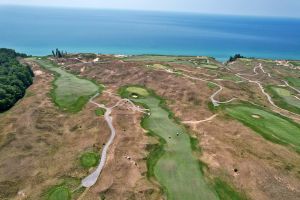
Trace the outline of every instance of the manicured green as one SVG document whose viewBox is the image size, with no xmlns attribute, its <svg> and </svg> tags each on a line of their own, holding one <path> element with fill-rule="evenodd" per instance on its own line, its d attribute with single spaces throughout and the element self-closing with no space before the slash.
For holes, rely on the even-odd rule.
<svg viewBox="0 0 300 200">
<path fill-rule="evenodd" d="M 87 153 L 83 153 L 80 158 L 80 163 L 83 168 L 89 168 L 94 167 L 98 164 L 99 160 L 99 156 L 96 153 L 92 152 L 85 152 Z"/>
<path fill-rule="evenodd" d="M 126 88 L 126 91 L 133 94 L 139 94 L 137 95 L 143 96 L 145 97 L 149 95 L 148 91 L 143 88 L 135 87 L 130 87 Z"/>
<path fill-rule="evenodd" d="M 247 126 L 253 129 L 256 133 L 260 135 L 266 139 L 275 143 L 289 146 L 296 150 L 296 151 L 300 152 L 300 125 L 292 121 L 291 120 L 280 115 L 263 109 L 263 108 L 251 105 L 245 104 L 239 104 L 235 105 L 226 106 L 225 109 L 226 113 L 230 116 L 238 120 Z"/>
<path fill-rule="evenodd" d="M 34 59 L 38 64 L 47 69 L 55 73 L 56 74 L 56 78 L 54 82 L 54 88 L 51 93 L 51 95 L 55 103 L 62 109 L 71 112 L 76 112 L 80 111 L 93 95 L 99 91 L 99 87 L 97 85 L 90 81 L 76 77 L 75 75 L 69 73 L 62 69 L 58 67 L 52 62 L 46 59 Z"/>
<path fill-rule="evenodd" d="M 106 110 L 103 108 L 98 108 L 95 110 L 95 114 L 98 116 L 103 116 L 105 114 Z"/>
<path fill-rule="evenodd" d="M 170 118 L 170 112 L 166 110 L 162 100 L 151 91 L 148 91 L 148 96 L 143 96 L 142 93 L 137 93 L 142 96 L 138 98 L 131 98 L 132 86 L 129 92 L 126 87 L 121 89 L 121 93 L 125 98 L 129 98 L 136 103 L 143 105 L 147 108 L 150 109 L 151 115 L 145 115 L 142 121 L 142 126 L 151 133 L 149 134 L 159 138 L 160 143 L 158 145 L 154 146 L 148 158 L 147 164 L 150 175 L 154 175 L 155 177 L 162 186 L 167 196 L 168 200 L 197 199 L 197 200 L 218 199 L 217 195 L 211 187 L 205 180 L 199 164 L 199 160 L 194 155 L 191 143 L 195 146 L 195 141 L 191 139 L 184 127 L 176 123 L 174 119 Z M 134 87 L 134 92 L 141 91 L 142 87 Z"/>
<path fill-rule="evenodd" d="M 54 188 L 53 188 L 51 192 L 50 190 L 49 197 L 48 196 L 47 200 L 71 200 L 71 193 L 67 187 L 63 186 L 59 186 Z"/>
<path fill-rule="evenodd" d="M 267 90 L 272 96 L 272 98 L 275 104 L 282 108 L 290 111 L 296 113 L 300 114 L 300 100 L 296 98 L 294 94 L 286 88 L 284 88 L 276 86 L 269 86 L 268 85 Z"/>
</svg>

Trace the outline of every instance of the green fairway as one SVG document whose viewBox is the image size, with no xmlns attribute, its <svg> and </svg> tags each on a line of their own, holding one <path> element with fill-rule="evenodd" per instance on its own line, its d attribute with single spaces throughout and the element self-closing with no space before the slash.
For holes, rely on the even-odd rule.
<svg viewBox="0 0 300 200">
<path fill-rule="evenodd" d="M 296 123 L 277 114 L 267 111 L 263 110 L 263 108 L 255 107 L 257 106 L 238 104 L 240 105 L 235 105 L 227 106 L 225 110 L 230 116 L 238 120 L 247 126 L 251 128 L 257 133 L 264 137 L 264 138 L 273 142 L 290 146 L 297 151 L 300 152 L 300 125 Z"/>
<path fill-rule="evenodd" d="M 300 90 L 300 78 L 295 78 L 289 77 L 285 79 L 289 82 L 290 85 Z"/>
<path fill-rule="evenodd" d="M 63 186 L 61 186 L 54 188 L 50 193 L 48 199 L 46 200 L 71 200 L 71 194 L 68 188 L 67 188 Z"/>
<path fill-rule="evenodd" d="M 153 151 L 150 154 L 147 163 L 150 175 L 154 175 L 165 191 L 169 200 L 184 200 L 182 199 L 191 200 L 208 200 L 218 199 L 217 193 L 205 181 L 201 170 L 201 166 L 199 161 L 193 154 L 190 137 L 184 128 L 176 123 L 173 119 L 169 118 L 170 113 L 161 106 L 161 99 L 149 92 L 146 92 L 147 96 L 142 96 L 146 93 L 143 88 L 135 87 L 129 87 L 129 92 L 126 88 L 121 90 L 122 97 L 131 98 L 131 90 L 138 94 L 141 98 L 132 99 L 135 103 L 139 103 L 150 109 L 152 115 L 144 117 L 142 124 L 144 128 L 151 132 L 151 134 L 160 138 L 161 143 L 155 147 Z"/>
<path fill-rule="evenodd" d="M 87 152 L 83 154 L 82 154 L 80 158 L 80 162 L 81 166 L 85 168 L 89 168 L 93 167 L 97 165 L 99 161 L 99 157 L 96 153 L 92 152 Z"/>
<path fill-rule="evenodd" d="M 300 61 L 290 61 L 290 63 L 297 67 L 300 66 Z"/>
<path fill-rule="evenodd" d="M 284 88 L 275 86 L 270 86 L 266 89 L 271 93 L 275 104 L 282 108 L 290 111 L 296 113 L 300 114 L 300 100 L 296 98 L 292 92 Z"/>
<path fill-rule="evenodd" d="M 49 60 L 45 59 L 33 59 L 43 67 L 57 74 L 56 78 L 54 82 L 54 88 L 52 91 L 52 97 L 55 103 L 61 108 L 67 111 L 72 112 L 77 112 L 81 110 L 84 105 L 88 102 L 89 98 L 95 94 L 99 89 L 97 85 L 90 81 L 78 78 L 74 75 L 67 72 L 58 67 Z"/>
</svg>

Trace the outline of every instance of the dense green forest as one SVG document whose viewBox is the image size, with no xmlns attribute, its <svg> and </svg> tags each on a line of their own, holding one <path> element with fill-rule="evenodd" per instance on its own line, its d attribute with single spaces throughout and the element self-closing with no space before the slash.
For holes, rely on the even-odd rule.
<svg viewBox="0 0 300 200">
<path fill-rule="evenodd" d="M 30 67 L 29 66 L 25 66 L 20 63 L 17 58 L 20 57 L 27 57 L 27 55 L 25 54 L 16 53 L 15 51 L 10 49 L 0 48 L 0 112 L 6 111 L 14 105 L 18 100 L 24 96 L 26 90 L 32 83 L 32 78 L 34 75 Z"/>
<path fill-rule="evenodd" d="M 245 57 L 239 54 L 236 54 L 232 57 L 231 55 L 228 61 L 226 62 L 233 62 L 237 60 L 239 58 L 245 58 Z"/>
</svg>

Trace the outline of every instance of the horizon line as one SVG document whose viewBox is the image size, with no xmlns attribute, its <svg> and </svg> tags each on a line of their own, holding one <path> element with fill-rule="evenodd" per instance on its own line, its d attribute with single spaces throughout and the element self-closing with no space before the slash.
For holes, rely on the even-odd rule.
<svg viewBox="0 0 300 200">
<path fill-rule="evenodd" d="M 204 15 L 219 16 L 238 17 L 259 18 L 270 18 L 289 19 L 300 20 L 300 16 L 291 16 L 277 15 L 279 16 L 273 15 L 248 15 L 238 14 L 218 13 L 209 13 L 192 11 L 188 11 L 168 10 L 155 10 L 149 9 L 151 10 L 145 9 L 130 9 L 124 8 L 126 9 L 116 8 L 98 8 L 92 7 L 64 6 L 55 6 L 49 5 L 51 6 L 37 5 L 26 5 L 6 4 L 0 4 L 0 8 L 3 7 L 17 7 L 46 8 L 51 9 L 72 10 L 94 10 L 119 11 L 124 11 L 143 12 L 147 12 L 168 13 L 188 14 L 195 15 Z"/>
</svg>

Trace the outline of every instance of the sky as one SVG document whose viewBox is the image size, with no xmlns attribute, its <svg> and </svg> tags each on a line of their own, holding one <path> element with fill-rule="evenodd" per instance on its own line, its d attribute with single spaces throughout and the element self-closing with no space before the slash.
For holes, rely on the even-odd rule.
<svg viewBox="0 0 300 200">
<path fill-rule="evenodd" d="M 193 12 L 209 14 L 221 14 L 238 15 L 261 16 L 274 16 L 283 17 L 281 16 L 289 17 L 300 18 L 300 0 L 0 0 L 0 5 L 15 5 L 38 6 L 64 7 L 89 8 L 112 9 L 141 10 L 169 11 L 184 12 Z"/>
</svg>

